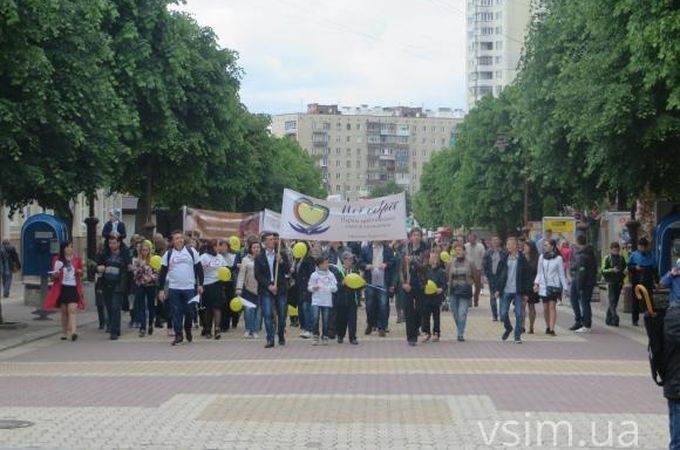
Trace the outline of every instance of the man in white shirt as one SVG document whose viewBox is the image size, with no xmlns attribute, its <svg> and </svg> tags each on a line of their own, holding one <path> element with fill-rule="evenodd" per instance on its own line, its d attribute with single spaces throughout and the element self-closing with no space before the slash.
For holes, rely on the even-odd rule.
<svg viewBox="0 0 680 450">
<path fill-rule="evenodd" d="M 203 271 L 198 252 L 193 248 L 185 246 L 184 236 L 180 230 L 172 233 L 172 246 L 163 256 L 159 284 L 159 300 L 164 302 L 165 298 L 164 286 L 167 278 L 168 284 L 168 300 L 171 306 L 173 327 L 175 336 L 172 346 L 178 345 L 183 342 L 182 325 L 188 342 L 192 341 L 191 325 L 193 321 L 189 301 L 199 294 L 203 294 Z"/>
<path fill-rule="evenodd" d="M 484 246 L 479 242 L 476 233 L 470 233 L 468 243 L 465 244 L 465 248 L 466 258 L 473 263 L 475 269 L 474 274 L 474 307 L 479 307 L 479 298 L 481 287 L 481 272 L 483 257 L 484 259 L 485 250 Z"/>
</svg>

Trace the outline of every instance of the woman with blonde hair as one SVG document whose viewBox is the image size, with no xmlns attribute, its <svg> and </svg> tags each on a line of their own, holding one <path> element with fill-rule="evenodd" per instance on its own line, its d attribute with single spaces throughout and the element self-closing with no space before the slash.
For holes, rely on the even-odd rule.
<svg viewBox="0 0 680 450">
<path fill-rule="evenodd" d="M 139 244 L 137 255 L 133 260 L 133 270 L 135 286 L 135 299 L 134 304 L 135 320 L 139 326 L 139 337 L 145 337 L 147 330 L 147 310 L 148 312 L 148 334 L 153 335 L 153 326 L 155 315 L 156 283 L 158 275 L 150 266 L 150 259 L 153 253 L 152 246 L 150 241 L 143 241 Z"/>
<path fill-rule="evenodd" d="M 539 294 L 543 302 L 545 319 L 547 327 L 546 334 L 555 336 L 556 312 L 556 305 L 568 285 L 565 273 L 563 259 L 557 247 L 555 239 L 547 239 L 543 241 L 543 253 L 539 258 L 536 277 L 534 283 L 534 292 Z"/>
</svg>

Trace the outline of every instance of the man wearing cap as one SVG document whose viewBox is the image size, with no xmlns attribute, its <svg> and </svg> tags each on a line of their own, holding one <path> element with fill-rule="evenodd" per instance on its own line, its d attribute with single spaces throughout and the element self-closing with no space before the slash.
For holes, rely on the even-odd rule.
<svg viewBox="0 0 680 450">
<path fill-rule="evenodd" d="M 628 265 L 628 269 L 631 279 L 634 293 L 636 285 L 641 284 L 646 288 L 651 298 L 653 293 L 654 283 L 657 278 L 656 264 L 656 260 L 651 251 L 648 239 L 644 237 L 638 241 L 638 249 L 632 253 Z M 641 302 L 635 298 L 633 301 L 632 322 L 633 326 L 638 326 Z"/>
<path fill-rule="evenodd" d="M 103 238 L 107 240 L 112 232 L 117 232 L 121 241 L 126 238 L 126 231 L 125 224 L 121 221 L 122 213 L 120 209 L 115 208 L 110 210 L 110 219 L 105 223 L 103 228 L 102 233 Z"/>
</svg>

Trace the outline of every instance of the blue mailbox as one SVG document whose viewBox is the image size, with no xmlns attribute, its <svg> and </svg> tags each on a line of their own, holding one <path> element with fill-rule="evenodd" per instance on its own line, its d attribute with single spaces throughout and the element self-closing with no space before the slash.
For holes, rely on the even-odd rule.
<svg viewBox="0 0 680 450">
<path fill-rule="evenodd" d="M 28 218 L 23 225 L 21 233 L 21 243 L 23 275 L 34 276 L 44 276 L 51 270 L 50 265 L 53 256 L 59 253 L 60 244 L 68 239 L 68 232 L 65 223 L 56 217 L 46 214 L 37 214 Z"/>
</svg>

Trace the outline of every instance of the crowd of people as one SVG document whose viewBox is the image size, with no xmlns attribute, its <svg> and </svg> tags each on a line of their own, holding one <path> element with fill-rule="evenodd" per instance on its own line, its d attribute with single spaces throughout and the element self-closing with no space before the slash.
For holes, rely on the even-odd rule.
<svg viewBox="0 0 680 450">
<path fill-rule="evenodd" d="M 357 310 L 363 303 L 366 316 L 365 335 L 387 336 L 391 304 L 396 307 L 397 323 L 404 323 L 408 345 L 441 340 L 441 311 L 450 311 L 454 318 L 457 340 L 464 343 L 468 310 L 478 306 L 482 285 L 489 288 L 491 321 L 502 322 L 501 339 L 521 344 L 523 333 L 536 333 L 536 306 L 542 304 L 546 335 L 556 336 L 557 304 L 569 297 L 575 318 L 571 331 L 587 334 L 592 328 L 591 298 L 600 273 L 607 283 L 609 298 L 606 325 L 619 326 L 618 301 L 627 276 L 632 284 L 643 284 L 651 294 L 659 280 L 648 242 L 642 237 L 636 251 L 625 257 L 616 241 L 599 266 L 593 249 L 580 234 L 574 243 L 565 245 L 554 240 L 549 229 L 537 243 L 524 237 L 492 237 L 488 247 L 472 232 L 466 241 L 461 234 L 451 242 L 425 238 L 420 228 L 413 228 L 404 242 L 283 242 L 275 232 L 245 238 L 243 247 L 240 239 L 203 239 L 177 230 L 167 239 L 158 233 L 151 241 L 134 234 L 128 247 L 124 244 L 125 228 L 114 210 L 111 221 L 104 226 L 102 246 L 96 260 L 95 296 L 100 328 L 116 340 L 121 335 L 124 324 L 139 331 L 139 337 L 153 334 L 155 329 L 165 329 L 174 346 L 194 340 L 194 329 L 201 328 L 202 339 L 219 339 L 227 330 L 236 328 L 243 315 L 245 339 L 257 339 L 264 327 L 267 348 L 286 345 L 287 327 L 299 329 L 299 338 L 310 339 L 314 345 L 326 345 L 332 340 L 358 345 Z M 82 264 L 70 243 L 63 243 L 59 257 L 55 259 L 52 274 L 55 281 L 45 306 L 61 308 L 63 339 L 77 340 L 76 317 L 78 307 L 83 308 Z M 638 325 L 641 305 L 633 302 L 632 325 Z M 228 268 L 229 278 L 220 275 L 222 268 Z M 123 320 L 123 312 L 129 312 L 129 319 Z M 361 277 L 362 283 L 348 282 Z"/>
</svg>

